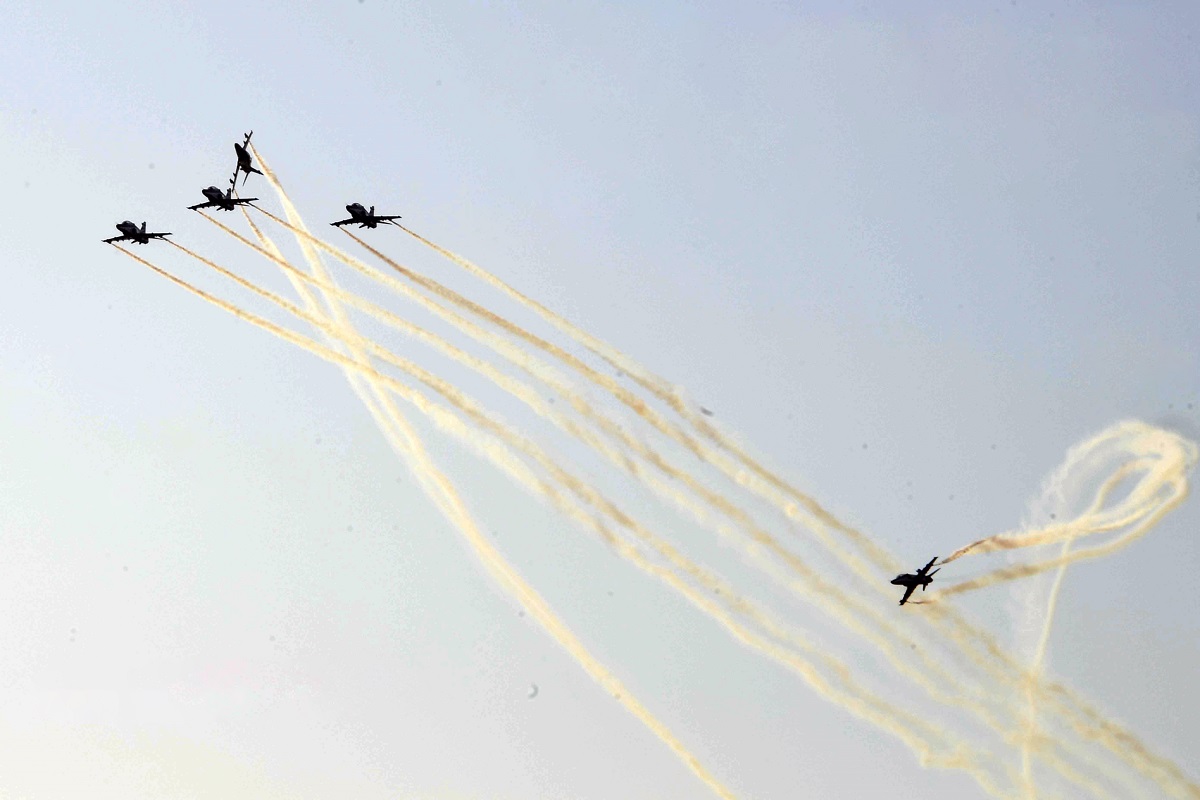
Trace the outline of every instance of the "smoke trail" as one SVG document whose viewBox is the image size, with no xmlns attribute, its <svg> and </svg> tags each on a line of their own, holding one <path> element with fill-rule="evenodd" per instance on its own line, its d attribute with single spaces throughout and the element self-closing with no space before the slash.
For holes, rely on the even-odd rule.
<svg viewBox="0 0 1200 800">
<path fill-rule="evenodd" d="M 796 501 L 818 522 L 845 535 L 883 569 L 895 569 L 897 561 L 859 531 L 843 523 L 825 509 L 813 498 L 801 492 L 754 460 L 732 440 L 702 418 L 684 401 L 679 390 L 668 391 L 666 381 L 653 375 L 628 358 L 465 259 L 405 228 L 406 232 L 468 271 L 532 309 L 575 340 L 629 375 L 699 429 L 710 439 L 730 452 L 769 487 Z M 966 649 L 970 649 L 977 666 L 988 667 L 987 661 L 997 649 L 993 642 L 954 612 L 939 608 L 942 613 L 935 613 L 931 620 Z M 814 526 L 816 532 L 826 545 L 861 577 L 867 578 L 871 575 L 860 562 L 848 558 L 844 550 L 821 534 L 821 528 Z M 762 485 L 755 485 L 744 473 L 738 473 L 735 478 L 740 484 L 749 486 L 761 496 L 769 496 Z M 778 498 L 789 517 L 796 517 L 783 498 Z M 358 240 L 379 257 L 383 255 Z M 975 650 L 973 643 L 983 647 L 982 651 Z"/>
<path fill-rule="evenodd" d="M 1105 720 L 1105 726 L 1101 726 L 1103 730 L 1107 730 L 1112 732 L 1115 736 L 1123 732 L 1112 730 L 1111 723 L 1107 723 Z M 1061 687 L 1059 687 L 1053 691 L 1058 691 L 1063 697 L 1067 697 L 1069 700 L 1069 694 L 1062 694 Z M 1095 718 L 1091 721 L 1095 724 Z M 1075 700 L 1070 702 L 1076 702 Z M 703 420 L 700 421 L 703 422 Z"/>
<path fill-rule="evenodd" d="M 402 225 L 397 225 L 405 232 L 476 277 L 532 310 L 563 333 L 616 368 L 625 373 L 682 417 L 707 438 L 732 455 L 761 480 L 800 503 L 810 515 L 846 535 L 869 555 L 885 571 L 895 568 L 898 564 L 893 557 L 860 532 L 841 522 L 810 496 L 800 491 L 752 457 L 738 443 L 700 415 L 684 397 L 682 389 L 669 383 L 610 345 L 597 338 L 465 258 L 423 237 Z"/>
<path fill-rule="evenodd" d="M 837 541 L 825 534 L 823 524 L 847 535 L 853 541 L 866 541 L 877 562 L 895 564 L 895 559 L 867 540 L 864 535 L 836 519 L 813 499 L 785 485 L 775 486 L 767 475 L 767 486 L 757 482 L 743 471 L 733 469 L 726 463 L 713 462 L 712 454 L 685 434 L 663 429 L 660 418 L 647 420 L 660 431 L 689 446 L 692 451 L 711 463 L 715 463 L 740 485 L 750 488 L 758 494 L 779 504 L 790 518 L 797 519 L 796 507 L 772 492 L 773 486 L 791 493 L 815 519 L 809 518 L 809 524 L 825 545 L 851 566 L 858 575 L 867 580 L 878 577 L 860 562 L 847 554 Z M 1001 652 L 996 644 L 985 634 L 966 622 L 957 612 L 943 607 L 931 614 L 930 621 L 962 648 L 977 666 L 1006 683 L 1016 686 L 1023 684 L 1024 671 Z M 435 283 L 404 268 L 348 231 L 344 231 L 370 252 L 419 285 Z M 622 389 L 605 376 L 589 371 L 585 376 L 609 390 L 646 420 L 646 415 L 619 395 Z M 354 261 L 341 252 L 320 242 L 314 242 L 349 265 Z M 474 311 L 473 303 L 444 290 L 451 300 Z M 1111 747 L 1115 744 L 1110 736 L 1101 739 Z M 997 665 L 1002 663 L 1010 670 L 1006 675 Z M 521 336 L 528 342 L 537 337 Z M 879 586 L 876 591 L 886 591 L 886 587 Z M 1128 759 L 1127 751 L 1119 754 Z M 575 364 L 568 364 L 580 371 Z"/>
<path fill-rule="evenodd" d="M 1167 513 L 1179 505 L 1189 493 L 1188 476 L 1196 464 L 1198 453 L 1196 444 L 1171 432 L 1134 421 L 1126 421 L 1104 430 L 1080 447 L 1084 451 L 1108 448 L 1127 454 L 1131 459 L 1121 466 L 1098 490 L 1091 506 L 1082 514 L 1067 523 L 1025 531 L 1006 532 L 974 542 L 958 550 L 939 563 L 949 563 L 968 554 L 1010 550 L 1052 543 L 1073 542 L 1083 537 L 1127 529 L 1112 541 L 1086 549 L 1069 550 L 1052 559 L 1000 568 L 944 589 L 937 596 L 944 597 L 1032 575 L 1080 560 L 1094 558 L 1117 551 L 1146 533 Z M 1140 473 L 1140 479 L 1120 502 L 1107 509 L 1102 507 L 1128 477 Z"/>
<path fill-rule="evenodd" d="M 861 534 L 840 523 L 811 498 L 804 496 L 802 503 L 810 515 L 807 520 L 793 502 L 779 498 L 776 493 L 730 462 L 728 458 L 671 424 L 644 402 L 608 376 L 597 372 L 569 353 L 502 318 L 441 284 L 400 265 L 348 231 L 342 231 L 412 282 L 448 301 L 473 313 L 519 339 L 555 357 L 592 382 L 607 390 L 654 428 L 686 447 L 703 460 L 716 466 L 739 485 L 748 486 L 777 505 L 789 518 L 807 523 L 822 542 L 849 564 L 857 575 L 873 588 L 878 575 L 852 554 L 846 552 L 837 540 L 827 534 L 825 529 L 827 525 L 862 538 L 873 548 L 879 549 Z M 370 268 L 336 248 L 260 208 L 265 215 L 357 270 L 411 297 L 411 290 Z"/>
<path fill-rule="evenodd" d="M 974 660 L 978 664 L 994 670 L 996 669 L 995 662 L 988 662 L 987 651 L 997 652 L 994 644 L 989 642 L 984 635 L 977 631 L 972 631 L 968 630 L 965 634 L 960 631 L 964 628 L 965 623 L 951 615 L 944 615 L 939 618 L 935 614 L 935 619 L 942 621 L 948 619 L 954 622 L 960 630 L 956 635 L 960 637 L 965 637 L 966 642 L 973 639 L 981 641 L 985 646 L 985 652 L 981 655 L 975 655 Z M 313 237 L 307 235 L 309 239 L 313 241 L 316 246 L 320 247 L 346 263 L 362 271 L 367 268 L 356 260 L 350 258 L 343 253 Z M 1016 684 L 1020 682 L 1020 678 L 1015 676 L 1012 677 L 1004 676 L 1005 682 Z M 413 273 L 391 262 L 393 266 L 398 269 L 407 276 L 413 275 Z M 387 261 L 388 259 L 377 251 L 363 243 L 366 248 Z M 291 228 L 291 226 L 268 213 L 267 215 L 287 227 Z M 442 296 L 450 296 L 453 301 L 456 296 L 448 290 L 444 291 L 448 294 L 442 294 Z M 434 283 L 427 279 L 421 278 L 418 282 Z M 462 299 L 469 306 L 474 306 L 470 302 Z M 299 235 L 306 235 L 301 232 L 297 231 Z M 501 321 L 500 325 L 504 325 L 504 321 Z M 358 241 L 362 241 L 354 237 Z"/>
<path fill-rule="evenodd" d="M 1028 674 L 1028 686 L 1026 694 L 1027 710 L 1027 720 L 1024 740 L 1022 747 L 1022 773 L 1028 798 L 1035 798 L 1036 794 L 1033 780 L 1030 753 L 1030 744 L 1038 734 L 1036 684 L 1040 682 L 1043 666 L 1061 587 L 1066 570 L 1065 562 L 1057 571 L 1049 595 L 1043 628 Z M 1068 539 L 1062 545 L 1062 557 L 1068 556 L 1073 541 Z"/>
<path fill-rule="evenodd" d="M 848 595 L 790 553 L 782 550 L 768 534 L 756 526 L 746 513 L 666 462 L 653 450 L 629 436 L 603 416 L 594 413 L 582 398 L 573 394 L 569 396 L 589 418 L 628 447 L 683 484 L 747 531 L 755 543 L 765 546 L 772 555 L 785 561 L 803 580 L 785 576 L 774 563 L 751 551 L 762 567 L 785 587 L 832 615 L 882 652 L 897 672 L 914 682 L 940 703 L 960 707 L 980 716 L 989 726 L 1001 731 L 1005 727 L 980 704 L 953 690 L 955 679 L 927 655 L 924 649 L 913 653 L 907 646 L 917 646 L 876 609 Z M 389 325 L 410 334 L 484 375 L 559 427 L 594 448 L 618 466 L 727 539 L 736 533 L 726 525 L 714 525 L 703 508 L 644 472 L 637 463 L 545 405 L 535 390 L 500 373 L 489 365 L 387 311 L 344 290 L 301 273 L 276 254 L 259 247 L 206 214 L 206 218 L 232 236 L 300 277 Z M 863 616 L 882 630 L 878 633 L 863 624 Z M 921 666 L 911 663 L 914 656 Z"/>
<path fill-rule="evenodd" d="M 773 554 L 785 560 L 801 577 L 801 581 L 784 577 L 769 562 L 765 565 L 770 573 L 786 587 L 800 594 L 837 617 L 840 621 L 861 635 L 882 652 L 897 671 L 923 688 L 931 697 L 945 704 L 965 708 L 981 716 L 989 726 L 1003 730 L 1003 726 L 981 706 L 942 686 L 953 681 L 921 650 L 916 656 L 926 669 L 925 673 L 909 664 L 914 655 L 901 649 L 911 642 L 897 633 L 876 609 L 846 595 L 781 547 L 764 532 L 754 526 L 744 514 L 691 479 L 670 467 L 637 442 L 614 427 L 607 428 L 608 433 L 617 432 L 626 445 L 634 447 L 642 456 L 652 459 L 658 467 L 686 482 L 688 488 L 705 494 L 705 500 L 744 526 L 758 544 L 766 545 Z M 842 607 L 847 607 L 884 628 L 885 633 L 876 634 L 865 627 L 859 617 L 843 612 Z M 610 450 L 589 437 L 586 442 L 600 449 L 613 460 L 628 471 L 633 467 L 627 458 L 618 462 Z M 694 505 L 673 494 L 672 499 L 703 521 L 703 511 L 697 511 Z M 651 481 L 651 486 L 662 495 L 669 491 Z M 644 481 L 650 481 L 646 475 L 632 470 Z M 841 604 L 830 609 L 830 598 Z M 544 413 L 545 407 L 539 405 L 535 410 Z M 718 528 L 727 535 L 728 528 Z M 580 431 L 574 428 L 573 433 L 579 435 Z"/>
<path fill-rule="evenodd" d="M 406 229 L 411 235 L 477 276 L 531 308 L 579 342 L 627 373 L 713 439 L 737 455 L 750 469 L 770 485 L 799 502 L 812 516 L 844 534 L 868 553 L 876 563 L 888 569 L 895 567 L 895 560 L 858 531 L 838 521 L 812 498 L 803 494 L 757 464 L 733 442 L 712 427 L 681 400 L 681 392 L 665 392 L 666 382 L 652 375 L 624 356 L 463 258 Z M 998 654 L 998 649 L 988 636 L 972 626 L 956 612 L 941 607 L 931 615 L 931 620 L 967 650 L 979 666 L 986 666 L 987 659 Z M 1120 749 L 1110 734 L 1100 739 L 1122 758 L 1128 758 L 1129 751 Z M 1064 702 L 1078 704 L 1081 700 L 1060 687 L 1058 693 Z M 1005 666 L 1020 671 L 1010 659 L 1004 658 Z M 1087 725 L 1081 725 L 1077 718 L 1073 721 L 1078 729 L 1088 730 Z M 846 555 L 834 545 L 834 552 L 843 559 Z M 1045 569 L 1053 568 L 1055 562 L 1047 562 Z M 1076 711 L 1064 707 L 1066 713 L 1074 715 Z M 1006 681 L 1013 679 L 1003 676 Z"/>
<path fill-rule="evenodd" d="M 401 419 L 401 430 L 406 439 L 407 451 L 413 453 L 418 465 L 438 489 L 435 501 L 466 537 L 485 566 L 501 586 L 522 603 L 563 649 L 576 659 L 589 675 L 667 745 L 707 787 L 720 797 L 733 800 L 734 795 L 711 774 L 660 721 L 649 712 L 607 668 L 587 651 L 583 644 L 549 606 L 480 532 L 449 481 L 432 462 L 409 425 Z M 196 287 L 123 248 L 117 247 L 120 251 L 193 294 L 254 325 L 344 368 L 356 370 L 384 383 L 425 413 L 433 413 L 430 404 L 398 381 L 319 343 L 251 314 Z"/>
<path fill-rule="evenodd" d="M 821 695 L 896 735 L 918 755 L 922 763 L 963 769 L 974 776 L 981 785 L 993 793 L 1000 791 L 967 748 L 945 744 L 936 749 L 930 740 L 945 737 L 924 720 L 895 708 L 859 688 L 843 664 L 822 654 L 820 650 L 793 636 L 793 641 L 832 670 L 847 688 L 839 690 L 809 661 L 770 642 L 748 630 L 706 596 L 681 581 L 672 573 L 650 564 L 633 549 L 606 535 L 609 544 L 616 544 L 620 553 L 640 568 L 662 579 L 723 625 L 741 641 L 796 671 Z M 639 529 L 639 536 L 715 595 L 725 597 L 740 612 L 771 628 L 775 626 L 745 601 L 737 598 L 731 587 L 685 559 L 644 529 Z M 551 500 L 556 506 L 584 525 L 596 529 L 594 521 L 559 500 L 553 491 L 486 445 L 476 446 L 519 482 Z M 344 356 L 246 312 L 239 312 L 239 316 L 334 363 L 347 363 Z M 201 257 L 197 256 L 211 267 L 313 324 L 322 325 L 322 321 L 309 319 L 296 307 L 245 281 Z M 471 440 L 470 431 L 441 413 L 422 407 L 444 429 L 464 440 Z M 638 528 L 637 524 L 614 509 L 607 509 L 624 526 Z M 394 382 L 361 363 L 357 368 L 381 381 Z M 560 475 L 560 480 L 581 489 L 576 479 Z M 411 391 L 391 386 L 411 401 Z M 585 494 L 595 495 L 594 491 L 581 487 Z M 228 304 L 218 301 L 221 307 L 231 310 Z M 947 751 L 949 755 L 938 755 L 937 750 Z M 424 383 L 432 376 L 419 377 Z M 487 423 L 487 419 L 475 419 L 479 423 Z"/>
<path fill-rule="evenodd" d="M 866 717 L 882 727 L 888 729 L 910 744 L 925 763 L 942 763 L 942 758 L 932 755 L 929 746 L 918 741 L 914 742 L 912 733 L 901 728 L 897 730 L 895 725 L 885 718 L 881 719 L 861 703 L 847 702 L 846 697 L 840 697 L 835 693 L 830 696 L 828 686 L 819 685 L 813 686 L 827 698 L 846 706 L 853 712 Z M 677 566 L 703 582 L 706 588 L 729 597 L 733 596 L 732 589 L 723 583 L 719 583 L 692 564 L 683 560 L 674 552 L 643 530 L 638 538 L 646 539 L 661 553 L 668 557 Z M 711 604 L 706 601 L 701 604 L 706 611 L 720 620 L 742 641 L 772 657 L 783 661 L 794 668 L 800 667 L 799 671 L 803 674 L 807 668 L 805 664 L 799 663 L 776 647 L 764 648 L 762 640 L 747 634 L 730 621 L 727 615 L 715 611 Z M 1097 796 L 1109 796 L 1105 790 L 1067 766 L 1052 753 L 1041 753 L 1058 771 L 1070 780 L 1088 789 Z M 230 273 L 222 268 L 191 252 L 185 250 L 240 284 L 284 307 L 294 314 L 299 313 L 298 309 L 284 301 Z M 655 569 L 646 570 L 665 579 L 678 590 L 682 591 L 694 602 L 698 597 L 685 586 L 682 586 L 669 575 Z M 577 511 L 563 506 L 561 502 L 550 494 L 550 499 L 560 508 L 578 521 L 595 529 L 595 524 L 587 519 L 581 517 Z M 396 360 L 395 356 L 368 342 L 367 346 L 384 358 L 405 368 L 410 369 L 406 362 Z M 531 485 L 528 477 L 512 475 L 520 482 L 546 496 L 549 491 L 544 484 Z M 781 635 L 777 627 L 759 613 L 752 616 L 759 622 L 773 631 L 774 635 Z M 573 487 L 578 493 L 580 487 L 577 480 L 559 474 L 557 479 L 569 485 L 575 480 Z M 610 515 L 616 515 L 616 519 L 624 526 L 630 526 L 632 521 L 609 508 Z M 971 759 L 960 759 L 955 763 L 970 772 L 974 770 Z M 417 376 L 426 384 L 435 384 L 436 379 L 426 374 Z M 793 634 L 790 639 L 811 653 L 811 647 L 802 640 L 796 640 Z M 844 666 L 835 665 L 835 670 L 841 673 L 845 680 L 847 675 Z M 746 610 L 750 607 L 740 600 L 735 603 L 739 610 Z M 622 555 L 641 561 L 636 555 L 623 550 Z M 965 705 L 942 697 L 938 699 L 948 704 Z M 445 395 L 448 387 L 434 385 L 434 388 Z M 485 425 L 489 424 L 487 420 L 476 417 L 476 422 Z M 987 723 L 994 726 L 999 724 L 990 718 Z M 461 409 L 464 405 L 459 401 L 454 404 Z M 645 562 L 639 563 L 639 567 L 646 569 Z M 498 435 L 504 436 L 504 431 L 497 431 Z M 812 684 L 811 672 L 807 677 Z M 515 446 L 524 447 L 518 441 Z M 323 357 L 328 356 L 314 350 Z M 585 497 L 589 490 L 584 489 Z M 510 433 L 508 441 L 512 442 Z M 547 468 L 554 469 L 553 464 Z M 857 691 L 851 694 L 862 694 Z M 612 538 L 606 537 L 612 543 Z M 940 693 L 934 692 L 935 697 Z M 909 724 L 913 723 L 910 717 Z"/>
</svg>

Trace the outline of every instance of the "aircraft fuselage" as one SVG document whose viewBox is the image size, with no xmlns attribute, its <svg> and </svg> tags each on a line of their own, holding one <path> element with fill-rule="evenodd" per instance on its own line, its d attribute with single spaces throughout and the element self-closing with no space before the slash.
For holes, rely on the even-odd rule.
<svg viewBox="0 0 1200 800">
<path fill-rule="evenodd" d="M 889 582 L 894 585 L 920 587 L 929 585 L 932 581 L 932 577 L 928 575 L 905 574 L 901 574 Z"/>
</svg>

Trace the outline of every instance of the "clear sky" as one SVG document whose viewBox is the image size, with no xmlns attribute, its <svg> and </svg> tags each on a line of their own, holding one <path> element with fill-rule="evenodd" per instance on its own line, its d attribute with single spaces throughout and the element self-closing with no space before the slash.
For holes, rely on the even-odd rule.
<svg viewBox="0 0 1200 800">
<path fill-rule="evenodd" d="M 683 387 L 755 452 L 911 565 L 1025 521 L 1042 482 L 1071 446 L 1121 418 L 1137 418 L 1200 439 L 1200 8 L 1190 3 L 933 3 L 234 3 L 33 3 L 6 8 L 0 43 L 0 249 L 8 282 L 0 311 L 0 797 L 169 797 L 673 798 L 709 796 L 688 770 L 576 666 L 488 577 L 391 451 L 338 370 L 225 315 L 98 243 L 131 218 L 282 290 L 277 273 L 184 208 L 232 170 L 232 143 L 253 128 L 255 142 L 312 226 L 343 217 L 344 204 L 363 201 L 475 261 Z M 969 797 L 981 792 L 963 773 L 925 769 L 899 741 L 821 698 L 426 426 L 433 449 L 498 542 L 584 639 L 741 797 Z M 1192 498 L 1136 545 L 1067 573 L 1047 668 L 1199 778 L 1200 510 Z M 398 231 L 376 230 L 371 241 L 457 288 L 476 286 Z M 1009 592 L 975 593 L 967 605 L 1003 637 L 1015 629 Z M 190 276 L 198 268 L 177 251 L 156 243 L 137 251 Z M 712 547 L 706 562 L 731 576 L 750 576 L 735 553 Z M 253 175 L 246 190 L 278 209 L 267 183 Z M 515 316 L 515 305 L 475 289 L 481 301 Z"/>
</svg>

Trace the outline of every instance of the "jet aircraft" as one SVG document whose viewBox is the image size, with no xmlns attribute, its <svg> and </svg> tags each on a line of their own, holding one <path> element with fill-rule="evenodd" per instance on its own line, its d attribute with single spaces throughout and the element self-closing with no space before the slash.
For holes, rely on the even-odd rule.
<svg viewBox="0 0 1200 800">
<path fill-rule="evenodd" d="M 334 227 L 350 224 L 357 224 L 365 228 L 376 228 L 378 224 L 391 222 L 393 224 L 399 224 L 391 221 L 402 218 L 398 215 L 387 216 L 374 214 L 374 205 L 368 211 L 361 203 L 353 203 L 346 206 L 347 211 L 351 214 L 351 218 L 331 223 Z"/>
<path fill-rule="evenodd" d="M 923 567 L 917 570 L 916 574 L 901 574 L 889 582 L 892 584 L 907 587 L 899 604 L 904 606 L 915 589 L 919 586 L 924 590 L 932 581 L 933 575 L 941 568 L 928 572 L 937 560 L 936 556 Z"/>
<path fill-rule="evenodd" d="M 104 243 L 114 243 L 120 241 L 133 241 L 140 244 L 146 244 L 153 238 L 164 238 L 173 234 L 166 232 L 146 232 L 146 222 L 143 222 L 140 228 L 133 222 L 126 220 L 115 226 L 123 235 L 103 240 Z"/>
<path fill-rule="evenodd" d="M 224 210 L 233 210 L 236 205 L 252 203 L 259 198 L 232 198 L 232 186 L 225 193 L 215 186 L 211 186 L 202 190 L 202 194 L 209 200 L 200 204 L 189 206 L 189 210 L 196 210 L 209 207 L 218 207 Z"/>
<path fill-rule="evenodd" d="M 249 145 L 253 130 L 245 135 L 243 144 L 234 143 L 235 150 L 238 162 L 233 177 L 232 183 L 236 183 L 236 179 L 239 173 L 245 173 L 245 178 L 243 178 L 243 185 L 251 172 L 259 174 L 264 174 L 260 171 L 252 166 L 252 158 L 247 148 Z"/>
</svg>

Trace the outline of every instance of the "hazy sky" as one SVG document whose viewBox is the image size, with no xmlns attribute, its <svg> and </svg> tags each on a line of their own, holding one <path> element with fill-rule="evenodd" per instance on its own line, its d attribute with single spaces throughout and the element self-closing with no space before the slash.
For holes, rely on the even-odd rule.
<svg viewBox="0 0 1200 800">
<path fill-rule="evenodd" d="M 98 243 L 128 217 L 282 289 L 277 273 L 185 209 L 233 169 L 232 142 L 253 128 L 255 142 L 312 226 L 342 217 L 346 202 L 372 204 L 494 272 L 680 385 L 771 464 L 915 567 L 970 541 L 1020 524 L 1042 481 L 1072 445 L 1120 418 L 1139 418 L 1200 439 L 1200 8 L 1191 3 L 971 3 L 952 14 L 931 3 L 233 3 L 35 3 L 6 8 L 0 46 L 0 249 L 9 283 L 0 307 L 0 797 L 177 797 L 668 798 L 708 796 L 693 776 L 496 588 L 391 451 L 338 370 L 214 309 Z M 897 740 L 826 702 L 425 425 L 434 452 L 515 563 L 640 697 L 742 797 L 978 796 L 963 774 L 925 769 Z M 1067 573 L 1048 668 L 1198 778 L 1200 647 L 1200 507 L 1192 498 L 1135 546 Z M 475 285 L 398 231 L 377 230 L 371 241 L 457 288 Z M 1008 592 L 976 593 L 968 603 L 1002 635 L 1012 633 Z M 200 274 L 181 253 L 158 243 L 137 251 L 190 276 Z M 738 576 L 738 556 L 713 548 L 709 564 Z M 267 183 L 253 175 L 246 188 L 277 210 Z M 506 315 L 512 303 L 477 293 Z"/>
</svg>

